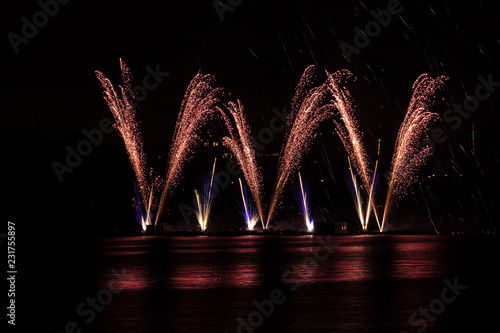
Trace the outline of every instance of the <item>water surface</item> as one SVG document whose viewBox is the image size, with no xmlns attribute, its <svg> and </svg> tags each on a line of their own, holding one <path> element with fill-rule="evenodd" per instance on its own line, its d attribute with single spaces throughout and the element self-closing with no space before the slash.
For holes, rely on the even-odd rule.
<svg viewBox="0 0 500 333">
<path fill-rule="evenodd" d="M 283 332 L 415 332 L 419 329 L 428 332 L 483 332 L 488 323 L 495 323 L 499 308 L 498 302 L 488 305 L 489 300 L 499 298 L 499 251 L 494 239 L 479 237 L 423 236 L 372 236 L 321 236 L 159 237 L 144 237 L 106 238 L 76 243 L 52 254 L 52 261 L 40 266 L 37 276 L 30 280 L 33 307 L 40 310 L 31 314 L 45 331 L 60 332 L 68 321 L 75 321 L 83 332 L 237 332 Z M 87 323 L 88 316 L 77 315 L 76 308 L 89 297 L 96 297 L 114 278 L 113 270 L 125 273 L 126 280 L 114 284 L 121 292 L 113 294 L 110 302 Z M 468 286 L 450 303 L 439 309 L 440 301 L 446 280 L 452 282 Z M 415 315 L 413 325 L 408 322 L 413 313 L 431 304 L 439 315 Z M 280 296 L 278 304 L 259 312 L 255 303 L 268 305 L 272 292 Z M 325 247 L 320 244 L 333 243 Z"/>
</svg>

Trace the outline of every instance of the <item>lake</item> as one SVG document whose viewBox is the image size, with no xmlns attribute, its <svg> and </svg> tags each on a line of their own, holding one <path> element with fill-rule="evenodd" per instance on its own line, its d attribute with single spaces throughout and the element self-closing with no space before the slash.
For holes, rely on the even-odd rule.
<svg viewBox="0 0 500 333">
<path fill-rule="evenodd" d="M 485 332 L 489 324 L 496 324 L 498 314 L 500 254 L 496 237 L 474 236 L 346 235 L 342 236 L 191 236 L 149 236 L 63 240 L 48 245 L 26 256 L 25 275 L 18 286 L 26 305 L 19 305 L 18 321 L 48 332 L 222 332 Z"/>
</svg>

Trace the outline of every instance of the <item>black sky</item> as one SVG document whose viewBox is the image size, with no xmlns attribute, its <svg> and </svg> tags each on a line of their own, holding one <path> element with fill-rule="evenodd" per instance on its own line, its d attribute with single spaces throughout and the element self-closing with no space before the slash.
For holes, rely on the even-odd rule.
<svg viewBox="0 0 500 333">
<path fill-rule="evenodd" d="M 500 81 L 499 53 L 499 16 L 495 1 L 401 1 L 402 13 L 391 16 L 391 20 L 350 63 L 343 56 L 339 45 L 342 41 L 353 45 L 354 27 L 363 29 L 373 18 L 370 12 L 386 9 L 389 1 L 243 1 L 231 11 L 226 11 L 222 23 L 211 0 L 166 2 L 146 1 L 127 3 L 122 2 L 74 1 L 59 6 L 59 10 L 16 54 L 8 38 L 10 32 L 21 34 L 23 16 L 31 21 L 34 14 L 42 9 L 36 1 L 9 3 L 2 12 L 3 54 L 1 66 L 2 118 L 0 130 L 7 153 L 4 164 L 8 193 L 12 193 L 7 214 L 10 219 L 27 220 L 30 225 L 50 219 L 50 214 L 61 211 L 54 219 L 64 222 L 87 208 L 74 202 L 92 202 L 92 210 L 100 199 L 106 207 L 79 218 L 83 221 L 98 215 L 110 215 L 109 207 L 120 207 L 131 193 L 117 197 L 115 193 L 129 190 L 130 184 L 122 184 L 124 178 L 131 176 L 125 153 L 116 133 L 106 135 L 103 144 L 60 184 L 50 167 L 51 161 L 64 159 L 66 145 L 73 145 L 82 139 L 81 130 L 96 128 L 102 118 L 112 118 L 93 71 L 101 70 L 117 84 L 120 77 L 118 58 L 122 58 L 131 68 L 137 85 L 146 73 L 146 67 L 159 66 L 170 75 L 140 103 L 138 114 L 147 150 L 163 155 L 170 140 L 184 91 L 192 77 L 199 71 L 212 74 L 226 91 L 243 102 L 254 131 L 265 126 L 271 116 L 271 109 L 290 105 L 293 90 L 303 70 L 311 63 L 331 72 L 348 68 L 357 79 L 347 83 L 358 107 L 360 124 L 370 145 L 379 137 L 386 143 L 386 163 L 388 167 L 393 144 L 411 93 L 411 85 L 420 74 L 447 75 L 450 79 L 440 95 L 440 114 L 452 103 L 462 103 L 465 95 L 473 93 L 480 75 Z M 473 167 L 479 178 L 472 182 L 490 184 L 498 180 L 498 90 L 455 131 L 443 122 L 450 139 L 439 147 L 425 172 L 454 173 L 459 174 Z M 487 197 L 484 210 L 493 212 L 497 190 L 492 186 L 477 191 Z M 476 156 L 472 156 L 470 134 L 473 122 L 476 130 Z M 36 212 L 20 212 L 27 206 L 35 207 Z"/>
</svg>

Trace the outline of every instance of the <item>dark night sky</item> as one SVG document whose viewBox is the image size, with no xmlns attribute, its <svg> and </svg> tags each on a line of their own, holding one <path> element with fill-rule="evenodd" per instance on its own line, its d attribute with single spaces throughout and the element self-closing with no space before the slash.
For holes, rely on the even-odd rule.
<svg viewBox="0 0 500 333">
<path fill-rule="evenodd" d="M 478 83 L 477 77 L 492 74 L 494 81 L 500 81 L 499 50 L 500 19 L 495 1 L 401 1 L 402 13 L 391 17 L 391 21 L 350 63 L 344 58 L 338 43 L 342 41 L 353 45 L 354 29 L 374 20 L 369 11 L 387 9 L 387 1 L 366 2 L 352 1 L 244 1 L 231 12 L 225 12 L 221 22 L 210 0 L 165 2 L 147 1 L 131 2 L 72 1 L 60 7 L 58 13 L 15 53 L 7 37 L 10 31 L 20 35 L 24 16 L 30 20 L 40 8 L 36 1 L 10 2 L 2 12 L 3 50 L 1 69 L 2 112 L 1 133 L 5 150 L 3 167 L 9 196 L 5 218 L 20 221 L 33 228 L 48 220 L 58 225 L 77 224 L 94 226 L 106 217 L 130 218 L 130 204 L 132 171 L 117 133 L 106 134 L 104 142 L 60 184 L 50 166 L 52 161 L 64 159 L 66 145 L 75 145 L 82 137 L 81 130 L 96 128 L 102 118 L 112 118 L 93 71 L 102 70 L 116 85 L 120 77 L 118 58 L 123 58 L 131 69 L 137 85 L 146 73 L 146 66 L 158 66 L 171 74 L 140 103 L 138 113 L 147 151 L 165 155 L 185 88 L 198 70 L 214 75 L 221 86 L 235 98 L 241 99 L 254 132 L 267 125 L 273 107 L 289 106 L 294 88 L 307 64 L 314 64 L 331 72 L 346 68 L 358 78 L 347 83 L 358 107 L 360 124 L 371 151 L 378 137 L 387 145 L 383 153 L 387 169 L 393 144 L 411 94 L 411 85 L 420 73 L 451 77 L 440 95 L 439 113 L 455 102 L 461 104 L 466 94 L 472 94 Z M 439 147 L 422 173 L 465 174 L 470 177 L 466 186 L 457 178 L 447 192 L 429 183 L 428 199 L 434 198 L 436 209 L 443 211 L 450 196 L 456 196 L 459 208 L 461 200 L 478 201 L 471 215 L 487 221 L 495 219 L 498 191 L 493 185 L 498 179 L 498 106 L 500 93 L 500 88 L 455 130 L 446 122 L 437 124 L 446 130 L 450 139 Z M 472 122 L 476 129 L 476 155 L 472 156 L 470 135 Z M 328 132 L 320 137 L 326 144 L 334 137 Z M 338 164 L 339 171 L 345 167 L 345 157 Z M 344 191 L 343 174 L 339 174 L 340 187 Z M 336 149 L 341 143 L 337 140 L 329 148 Z M 320 144 L 314 144 L 313 153 L 321 149 Z M 457 189 L 464 190 L 461 199 L 456 194 Z M 325 125 L 324 129 L 331 133 L 333 126 Z M 472 190 L 476 182 L 480 188 Z"/>
</svg>

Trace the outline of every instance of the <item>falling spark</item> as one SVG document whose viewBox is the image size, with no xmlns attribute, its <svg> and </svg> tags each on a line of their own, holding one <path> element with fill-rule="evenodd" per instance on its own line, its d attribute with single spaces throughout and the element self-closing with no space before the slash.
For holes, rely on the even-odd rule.
<svg viewBox="0 0 500 333">
<path fill-rule="evenodd" d="M 474 124 L 472 124 L 472 151 L 471 151 L 474 156 L 475 154 L 475 137 Z"/>
<path fill-rule="evenodd" d="M 414 183 L 416 174 L 421 166 L 425 163 L 427 159 L 432 153 L 430 145 L 420 148 L 419 144 L 427 131 L 431 122 L 439 117 L 438 114 L 430 111 L 430 107 L 435 93 L 444 83 L 447 77 L 441 75 L 435 79 L 431 78 L 428 74 L 421 74 L 412 86 L 413 94 L 409 104 L 405 118 L 400 128 L 396 142 L 390 169 L 389 184 L 385 204 L 381 228 L 382 231 L 393 203 L 403 198 L 407 193 L 407 189 Z"/>
<path fill-rule="evenodd" d="M 252 231 L 258 222 L 260 218 L 254 206 L 253 202 L 251 198 L 247 192 L 247 187 L 242 183 L 241 178 L 239 178 L 240 190 L 241 188 L 242 204 L 240 204 L 242 209 L 240 213 L 243 217 L 249 231 Z"/>
<path fill-rule="evenodd" d="M 183 168 L 193 150 L 194 145 L 199 139 L 198 131 L 213 114 L 217 108 L 215 104 L 219 102 L 219 96 L 222 92 L 222 88 L 216 87 L 215 80 L 210 74 L 204 75 L 198 73 L 191 81 L 186 91 L 182 102 L 175 129 L 169 155 L 164 187 L 161 195 L 158 212 L 155 222 L 156 225 L 165 208 L 165 201 L 172 191 L 178 184 Z"/>
<path fill-rule="evenodd" d="M 95 71 L 96 75 L 104 90 L 104 97 L 117 123 L 113 126 L 118 129 L 120 135 L 124 143 L 132 166 L 134 171 L 140 193 L 140 198 L 137 203 L 138 207 L 150 206 L 152 199 L 150 194 L 149 201 L 147 194 L 152 188 L 152 184 L 149 186 L 146 174 L 146 157 L 143 148 L 142 139 L 136 117 L 136 111 L 133 105 L 133 94 L 131 88 L 131 72 L 122 59 L 120 59 L 120 65 L 122 73 L 122 81 L 123 85 L 119 87 L 120 95 L 115 89 L 109 79 L 101 71 Z M 143 209 L 138 210 L 143 213 L 140 218 L 143 230 L 145 230 L 145 225 L 151 224 L 151 216 L 149 215 L 150 209 L 148 208 L 146 213 Z"/>
<path fill-rule="evenodd" d="M 203 186 L 203 196 L 200 196 L 198 190 L 195 190 L 195 194 L 197 206 L 196 214 L 197 220 L 200 226 L 202 231 L 206 231 L 208 221 L 211 211 L 213 205 L 214 195 L 214 184 L 217 180 L 218 176 L 215 172 L 216 160 L 215 158 L 211 174 L 205 176 L 205 180 Z"/>
<path fill-rule="evenodd" d="M 437 229 L 433 220 L 432 215 L 430 211 L 429 206 L 425 197 L 425 195 L 421 185 L 419 185 L 420 189 L 422 193 L 422 196 L 424 200 L 428 214 L 429 219 L 437 235 L 439 235 L 439 233 Z"/>
<path fill-rule="evenodd" d="M 308 233 L 314 231 L 314 220 L 311 219 L 311 210 L 309 204 L 309 191 L 308 184 L 303 182 L 301 176 L 300 172 L 298 172 L 300 188 L 297 192 L 295 197 L 298 204 L 306 225 Z"/>
<path fill-rule="evenodd" d="M 237 104 L 233 102 L 229 102 L 226 108 L 234 121 L 235 125 L 234 127 L 229 116 L 225 113 L 223 109 L 219 109 L 222 117 L 230 134 L 230 137 L 224 137 L 223 142 L 233 153 L 240 166 L 251 193 L 254 199 L 262 226 L 264 229 L 264 212 L 262 202 L 262 178 L 256 162 L 254 146 L 251 141 L 250 128 L 247 124 L 243 111 L 243 106 L 238 99 Z"/>
</svg>

